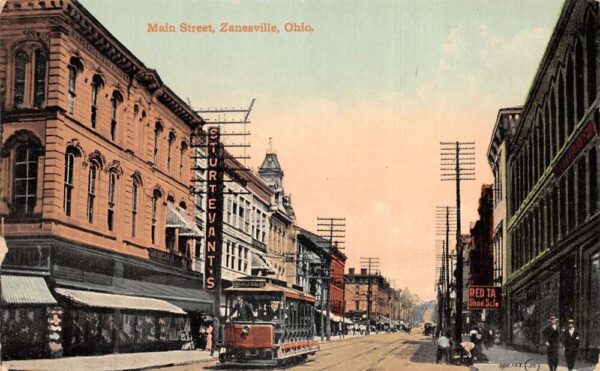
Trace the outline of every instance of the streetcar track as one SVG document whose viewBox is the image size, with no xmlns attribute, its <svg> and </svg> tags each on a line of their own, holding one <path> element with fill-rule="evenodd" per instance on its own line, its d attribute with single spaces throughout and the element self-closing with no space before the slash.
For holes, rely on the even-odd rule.
<svg viewBox="0 0 600 371">
<path fill-rule="evenodd" d="M 376 347 L 371 347 L 367 350 L 363 352 L 356 354 L 355 353 L 353 357 L 346 359 L 342 360 L 336 364 L 338 365 L 354 360 L 370 353 L 375 350 L 383 348 L 380 346 L 374 346 Z M 398 339 L 398 340 L 385 344 L 385 347 L 392 346 L 393 346 L 399 342 L 406 343 L 406 339 Z M 331 368 L 327 365 L 326 367 L 318 369 L 318 371 L 326 371 Z"/>
</svg>

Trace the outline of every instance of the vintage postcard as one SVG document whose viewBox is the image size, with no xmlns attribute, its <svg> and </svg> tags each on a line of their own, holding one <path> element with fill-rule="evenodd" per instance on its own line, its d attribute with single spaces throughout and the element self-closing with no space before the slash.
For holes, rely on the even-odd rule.
<svg viewBox="0 0 600 371">
<path fill-rule="evenodd" d="M 0 0 L 0 370 L 163 370 L 296 369 L 319 370 L 597 370 L 600 348 L 600 3 L 595 0 L 370 0 L 101 0 Z"/>
</svg>

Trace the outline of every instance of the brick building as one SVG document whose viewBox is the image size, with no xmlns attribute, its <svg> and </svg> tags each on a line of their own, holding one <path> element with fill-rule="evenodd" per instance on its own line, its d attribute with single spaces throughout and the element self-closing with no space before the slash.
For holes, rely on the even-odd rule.
<svg viewBox="0 0 600 371">
<path fill-rule="evenodd" d="M 345 316 L 350 319 L 356 324 L 367 325 L 367 312 L 368 304 L 370 304 L 370 321 L 371 325 L 381 329 L 400 318 L 390 318 L 394 312 L 393 308 L 399 307 L 394 301 L 400 300 L 399 292 L 391 287 L 388 281 L 378 272 L 371 272 L 371 275 L 366 268 L 362 268 L 359 274 L 355 273 L 355 268 L 349 268 L 348 274 L 346 274 L 345 279 L 346 286 L 345 291 Z M 370 300 L 368 294 L 369 290 L 369 280 L 371 293 Z M 395 314 L 400 315 L 399 311 Z"/>
<path fill-rule="evenodd" d="M 48 3 L 9 0 L 0 15 L 0 35 L 4 47 L 0 51 L 0 100 L 2 111 L 2 124 L 0 168 L 0 216 L 5 218 L 6 239 L 9 251 L 3 265 L 3 328 L 4 352 L 16 356 L 75 354 L 164 349 L 190 338 L 203 313 L 212 312 L 212 298 L 202 290 L 201 275 L 192 271 L 196 240 L 201 234 L 194 222 L 194 201 L 188 185 L 191 174 L 189 140 L 192 131 L 201 129 L 202 119 L 163 82 L 156 71 L 147 67 L 75 0 Z M 48 316 L 57 322 L 62 315 L 62 324 L 48 333 Z M 27 298 L 26 302 L 17 302 L 19 295 Z"/>
</svg>

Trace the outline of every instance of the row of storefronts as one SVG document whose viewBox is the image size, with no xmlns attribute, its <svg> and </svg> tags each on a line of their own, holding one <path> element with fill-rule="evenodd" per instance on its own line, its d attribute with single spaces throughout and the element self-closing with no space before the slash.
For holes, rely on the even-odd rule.
<svg viewBox="0 0 600 371">
<path fill-rule="evenodd" d="M 2 267 L 2 326 L 4 337 L 3 355 L 7 358 L 22 358 L 109 353 L 135 351 L 180 349 L 185 342 L 198 341 L 199 327 L 211 318 L 214 300 L 210 294 L 203 290 L 196 274 L 148 262 L 107 253 L 57 239 L 8 238 L 9 252 Z"/>
<path fill-rule="evenodd" d="M 598 1 L 566 0 L 539 67 L 524 106 L 500 109 L 487 155 L 494 175 L 493 247 L 493 285 L 503 285 L 502 318 L 502 338 L 508 344 L 529 350 L 543 351 L 545 342 L 542 333 L 552 315 L 558 318 L 561 329 L 572 319 L 581 335 L 580 354 L 596 361 L 600 347 L 600 332 L 597 325 L 600 320 L 600 239 L 600 201 L 598 185 L 600 178 L 598 153 L 600 149 L 598 102 L 598 47 L 600 18 Z"/>
</svg>

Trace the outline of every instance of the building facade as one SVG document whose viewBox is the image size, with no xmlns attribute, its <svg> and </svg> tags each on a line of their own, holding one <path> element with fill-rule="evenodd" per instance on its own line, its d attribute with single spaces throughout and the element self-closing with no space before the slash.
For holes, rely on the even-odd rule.
<svg viewBox="0 0 600 371">
<path fill-rule="evenodd" d="M 0 94 L 2 134 L 0 165 L 0 214 L 5 220 L 5 236 L 9 251 L 3 265 L 3 297 L 6 305 L 3 310 L 3 351 L 13 357 L 110 352 L 167 348 L 191 337 L 202 313 L 212 311 L 212 297 L 202 290 L 201 276 L 192 271 L 196 240 L 201 235 L 194 222 L 194 201 L 188 187 L 190 177 L 189 139 L 192 132 L 201 128 L 203 121 L 176 94 L 163 84 L 157 72 L 147 67 L 75 0 L 49 3 L 36 3 L 13 0 L 7 2 L 0 16 L 0 31 L 3 47 L 0 51 Z M 26 303 L 16 301 L 20 294 L 29 298 Z M 26 282 L 32 291 L 22 292 Z M 48 331 L 48 319 L 55 325 Z"/>
<path fill-rule="evenodd" d="M 598 183 L 599 179 L 598 96 L 598 30 L 599 26 L 598 1 L 574 1 L 570 0 L 565 3 L 523 108 L 523 112 L 508 152 L 509 216 L 507 228 L 510 254 L 510 261 L 505 288 L 509 313 L 510 343 L 524 347 L 540 350 L 542 342 L 541 332 L 549 316 L 559 317 L 562 328 L 568 319 L 575 319 L 581 334 L 581 349 L 586 349 L 589 356 L 596 356 L 600 345 L 600 329 L 595 324 L 600 321 L 600 234 Z"/>
<path fill-rule="evenodd" d="M 510 259 L 510 251 L 508 247 L 507 228 L 508 216 L 507 201 L 509 194 L 507 164 L 508 155 L 507 151 L 510 146 L 511 139 L 516 129 L 522 113 L 522 107 L 500 108 L 495 123 L 487 153 L 488 162 L 494 175 L 493 194 L 493 286 L 503 286 L 508 276 L 508 270 Z M 508 313 L 505 309 L 507 305 L 506 292 L 503 291 L 502 303 L 500 323 L 503 340 L 508 338 L 509 329 L 504 325 L 508 323 Z"/>
<path fill-rule="evenodd" d="M 271 264 L 275 269 L 276 278 L 294 284 L 296 280 L 296 264 L 295 259 L 296 253 L 296 239 L 295 214 L 291 202 L 291 197 L 284 192 L 283 181 L 284 173 L 279 162 L 277 155 L 272 149 L 268 151 L 258 171 L 259 175 L 264 181 L 274 192 L 271 203 L 270 226 L 267 247 L 267 254 Z"/>
</svg>

